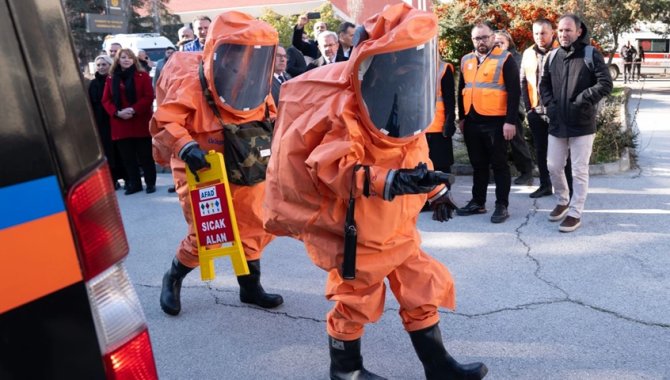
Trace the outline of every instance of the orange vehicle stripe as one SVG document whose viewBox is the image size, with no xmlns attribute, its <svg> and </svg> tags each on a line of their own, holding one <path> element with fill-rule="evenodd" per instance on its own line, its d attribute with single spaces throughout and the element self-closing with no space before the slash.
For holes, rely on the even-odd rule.
<svg viewBox="0 0 670 380">
<path fill-rule="evenodd" d="M 4 312 L 56 291 L 79 281 L 83 279 L 66 212 L 65 211 L 0 230 L 0 245 L 3 249 L 2 260 L 4 270 L 0 280 L 0 313 Z"/>
</svg>

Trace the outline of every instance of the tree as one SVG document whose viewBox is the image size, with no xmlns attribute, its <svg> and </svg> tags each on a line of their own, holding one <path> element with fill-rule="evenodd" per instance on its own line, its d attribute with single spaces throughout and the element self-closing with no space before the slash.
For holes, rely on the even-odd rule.
<svg viewBox="0 0 670 380">
<path fill-rule="evenodd" d="M 106 0 L 61 0 L 68 23 L 71 30 L 77 56 L 82 65 L 93 60 L 101 51 L 105 33 L 86 32 L 86 14 L 106 14 Z M 150 32 L 161 29 L 155 24 L 155 20 L 150 11 L 147 16 L 140 16 L 138 10 L 154 5 L 153 0 L 127 0 L 125 13 L 128 18 L 128 33 L 135 33 Z M 157 7 L 160 14 L 159 20 L 164 29 L 165 34 L 174 41 L 176 41 L 176 30 L 182 25 L 179 16 L 171 15 L 166 6 L 169 0 L 154 0 L 159 2 Z"/>
<path fill-rule="evenodd" d="M 66 18 L 71 30 L 75 46 L 76 54 L 81 64 L 91 61 L 100 53 L 103 40 L 103 34 L 97 33 L 88 33 L 86 30 L 86 23 L 85 14 L 88 13 L 100 14 L 104 13 L 106 9 L 104 0 L 63 0 L 63 6 Z"/>
<path fill-rule="evenodd" d="M 631 31 L 638 22 L 645 21 L 653 22 L 658 21 L 668 24 L 670 20 L 670 1 L 665 0 L 570 0 L 565 2 L 564 9 L 579 15 L 590 29 L 592 38 L 605 47 L 605 51 L 610 52 L 608 64 L 611 64 L 614 55 L 623 41 L 619 41 L 620 34 Z"/>
<path fill-rule="evenodd" d="M 533 43 L 532 32 L 532 22 L 539 18 L 546 18 L 554 23 L 559 16 L 559 5 L 557 1 L 545 0 L 532 1 L 528 0 L 511 1 L 491 1 L 483 3 L 476 0 L 455 0 L 449 3 L 439 4 L 434 4 L 434 10 L 439 20 L 439 45 L 441 56 L 446 60 L 453 63 L 460 62 L 461 57 L 474 49 L 470 39 L 472 26 L 478 21 L 489 21 L 495 29 L 505 29 L 510 33 L 517 47 L 521 51 Z"/>
</svg>

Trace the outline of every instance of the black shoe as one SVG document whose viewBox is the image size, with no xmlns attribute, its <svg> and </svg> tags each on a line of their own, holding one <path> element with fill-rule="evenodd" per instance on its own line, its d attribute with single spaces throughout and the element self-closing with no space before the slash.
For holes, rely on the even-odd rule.
<svg viewBox="0 0 670 380">
<path fill-rule="evenodd" d="M 487 211 L 484 206 L 477 203 L 473 200 L 470 200 L 464 207 L 456 209 L 456 211 L 457 215 L 462 216 L 467 216 L 477 214 L 483 214 L 487 212 Z"/>
<path fill-rule="evenodd" d="M 530 199 L 531 198 L 539 198 L 545 196 L 549 196 L 553 194 L 553 191 L 551 186 L 541 186 L 533 192 L 529 194 Z"/>
<path fill-rule="evenodd" d="M 175 256 L 169 269 L 165 274 L 163 278 L 160 299 L 160 306 L 164 312 L 170 315 L 178 315 L 181 309 L 180 296 L 181 285 L 184 278 L 192 269 L 181 264 Z"/>
<path fill-rule="evenodd" d="M 260 277 L 261 273 L 260 268 L 260 260 L 256 260 L 247 262 L 250 271 L 249 275 L 240 276 L 236 277 L 240 286 L 240 301 L 244 303 L 249 303 L 257 305 L 264 308 L 275 308 L 283 303 L 283 299 L 281 295 L 277 294 L 270 294 L 265 292 L 260 282 Z"/>
<path fill-rule="evenodd" d="M 514 180 L 514 184 L 519 185 L 532 185 L 533 183 L 533 177 L 531 172 L 527 172 L 523 173 L 518 177 Z"/>
<path fill-rule="evenodd" d="M 138 187 L 132 186 L 128 186 L 123 194 L 128 195 L 143 191 L 142 190 L 142 186 L 136 186 Z"/>
<path fill-rule="evenodd" d="M 491 222 L 494 223 L 501 223 L 508 219 L 509 215 L 508 211 L 506 206 L 496 204 L 494 212 L 491 217 Z"/>
<path fill-rule="evenodd" d="M 156 192 L 156 190 L 155 186 L 147 186 L 146 189 L 146 193 L 149 194 Z"/>
<path fill-rule="evenodd" d="M 331 362 L 330 367 L 330 380 L 387 380 L 367 370 L 363 367 L 363 360 L 360 351 L 361 339 L 350 341 L 341 341 L 329 336 L 329 350 Z"/>
<path fill-rule="evenodd" d="M 170 193 L 175 193 L 176 191 L 176 187 L 174 186 L 170 186 L 169 188 L 168 186 L 167 192 Z"/>
<path fill-rule="evenodd" d="M 427 380 L 455 379 L 462 380 L 480 380 L 487 374 L 488 370 L 484 364 L 479 362 L 464 364 L 460 364 L 448 353 L 443 344 L 440 330 L 438 324 L 427 328 L 409 333 L 414 348 L 418 356 L 424 367 L 425 374 Z"/>
</svg>

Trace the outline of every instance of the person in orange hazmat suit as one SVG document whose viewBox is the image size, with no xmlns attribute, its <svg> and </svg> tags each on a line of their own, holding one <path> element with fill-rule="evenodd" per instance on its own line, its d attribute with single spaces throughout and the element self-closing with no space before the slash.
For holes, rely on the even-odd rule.
<svg viewBox="0 0 670 380">
<path fill-rule="evenodd" d="M 357 42 L 349 61 L 327 65 L 304 74 L 284 84 L 280 96 L 281 108 L 276 122 L 263 205 L 264 225 L 269 232 L 301 238 L 311 260 L 327 272 L 326 298 L 336 303 L 327 316 L 331 379 L 382 379 L 364 368 L 360 348 L 365 324 L 378 321 L 384 309 L 385 278 L 400 305 L 400 317 L 429 379 L 481 379 L 488 371 L 483 363 L 459 364 L 445 350 L 440 333 L 438 307 L 455 308 L 455 294 L 453 280 L 447 268 L 423 251 L 416 225 L 419 213 L 427 198 L 434 210 L 433 219 L 447 221 L 456 206 L 452 203 L 445 173 L 428 170 L 428 148 L 424 132 L 435 115 L 437 53 L 435 43 L 438 19 L 431 13 L 417 10 L 401 2 L 368 19 L 357 32 Z M 355 276 L 345 274 L 352 245 L 356 252 Z M 357 238 L 353 245 L 349 232 L 354 224 Z"/>
<path fill-rule="evenodd" d="M 243 13 L 232 11 L 219 15 L 210 26 L 203 53 L 176 52 L 164 68 L 157 86 L 157 109 L 150 124 L 156 161 L 165 165 L 170 164 L 185 219 L 188 225 L 188 234 L 181 243 L 170 268 L 164 275 L 159 305 L 167 314 L 176 315 L 181 311 L 180 293 L 182 280 L 198 263 L 197 244 L 192 217 L 185 165 L 194 173 L 207 167 L 204 157 L 208 150 L 224 151 L 222 126 L 205 98 L 199 77 L 199 68 L 201 61 L 206 83 L 224 124 L 240 124 L 264 119 L 267 112 L 273 119 L 277 111 L 269 94 L 278 35 L 272 26 Z M 240 301 L 268 308 L 277 307 L 284 302 L 280 295 L 266 293 L 260 283 L 260 259 L 264 248 L 274 237 L 263 229 L 261 217 L 261 205 L 265 184 L 261 182 L 251 186 L 230 184 L 234 207 L 243 248 L 251 274 L 237 277 L 240 288 Z"/>
</svg>

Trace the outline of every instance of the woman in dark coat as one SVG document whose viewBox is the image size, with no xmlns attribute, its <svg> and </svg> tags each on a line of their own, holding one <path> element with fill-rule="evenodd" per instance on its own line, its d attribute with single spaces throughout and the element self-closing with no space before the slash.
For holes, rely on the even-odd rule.
<svg viewBox="0 0 670 380">
<path fill-rule="evenodd" d="M 102 104 L 102 100 L 105 84 L 113 62 L 112 58 L 106 55 L 100 55 L 94 59 L 96 66 L 95 78 L 90 82 L 88 90 L 90 99 L 94 113 L 96 123 L 103 148 L 111 173 L 115 190 L 120 188 L 118 180 L 125 179 L 124 172 L 116 146 L 111 137 L 111 131 L 109 115 L 107 113 Z"/>
<path fill-rule="evenodd" d="M 156 173 L 155 163 L 152 156 L 152 150 L 151 139 L 148 127 L 153 112 L 152 105 L 154 96 L 150 75 L 142 69 L 136 56 L 131 49 L 121 49 L 117 54 L 111 69 L 111 74 L 106 81 L 102 103 L 110 118 L 112 140 L 116 142 L 127 177 L 126 195 L 142 191 L 142 186 L 138 164 L 142 167 L 147 193 L 155 193 Z"/>
</svg>

